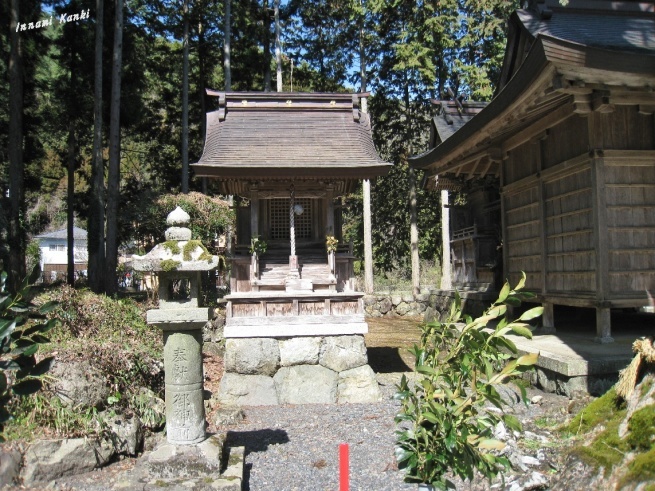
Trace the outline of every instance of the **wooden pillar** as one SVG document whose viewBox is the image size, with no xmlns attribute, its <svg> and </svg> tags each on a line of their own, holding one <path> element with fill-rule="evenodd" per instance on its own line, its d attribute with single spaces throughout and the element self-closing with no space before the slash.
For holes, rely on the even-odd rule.
<svg viewBox="0 0 655 491">
<path fill-rule="evenodd" d="M 250 218 L 251 216 L 250 224 L 251 238 L 259 235 L 259 198 L 258 189 L 256 185 L 252 185 L 250 189 Z"/>
<path fill-rule="evenodd" d="M 545 299 L 548 294 L 548 248 L 547 231 L 546 192 L 544 180 L 540 176 L 537 185 L 539 207 L 540 229 L 541 257 L 541 263 L 542 267 L 541 274 L 541 294 Z M 542 327 L 540 332 L 544 334 L 552 334 L 556 332 L 554 313 L 554 304 L 550 302 L 543 302 Z M 547 135 L 532 143 L 539 145 L 537 168 L 540 175 L 543 169 L 545 146 L 544 142 L 547 137 Z"/>
<path fill-rule="evenodd" d="M 609 259 L 607 235 L 607 207 L 604 158 L 596 152 L 591 161 L 592 187 L 592 201 L 594 220 L 594 238 L 596 247 L 596 298 L 598 307 L 596 307 L 596 327 L 597 335 L 595 341 L 602 343 L 612 343 L 611 331 L 610 308 L 607 302 L 609 294 Z"/>
<path fill-rule="evenodd" d="M 412 278 L 412 286 L 413 294 L 416 295 L 420 293 L 420 268 L 418 244 L 417 208 L 417 203 L 416 180 L 414 168 L 409 167 L 410 187 L 409 191 L 410 211 L 410 246 L 411 256 Z"/>
<path fill-rule="evenodd" d="M 552 334 L 556 332 L 555 326 L 554 313 L 554 304 L 550 302 L 543 302 L 542 326 L 540 330 L 540 334 Z"/>
<path fill-rule="evenodd" d="M 441 222 L 442 228 L 441 232 L 442 236 L 442 275 L 440 288 L 443 290 L 448 290 L 452 289 L 451 253 L 450 238 L 449 210 L 448 206 L 449 202 L 449 194 L 448 190 L 441 190 Z"/>
<path fill-rule="evenodd" d="M 326 188 L 325 208 L 326 212 L 325 227 L 325 236 L 329 235 L 336 236 L 335 230 L 334 215 L 334 187 L 332 184 L 328 184 Z"/>
<path fill-rule="evenodd" d="M 596 337 L 594 341 L 603 344 L 607 343 L 611 343 L 615 340 L 611 336 L 611 309 L 608 307 L 596 307 Z"/>
<path fill-rule="evenodd" d="M 363 208 L 364 230 L 364 239 L 365 283 L 365 293 L 372 294 L 374 290 L 373 281 L 373 268 L 372 245 L 372 231 L 371 208 L 371 187 L 369 179 L 363 179 Z"/>
</svg>

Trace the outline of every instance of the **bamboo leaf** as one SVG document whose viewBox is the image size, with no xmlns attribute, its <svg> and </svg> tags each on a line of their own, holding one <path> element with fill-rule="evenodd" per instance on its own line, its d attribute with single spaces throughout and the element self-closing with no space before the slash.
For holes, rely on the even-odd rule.
<svg viewBox="0 0 655 491">
<path fill-rule="evenodd" d="M 525 272 L 521 271 L 522 276 L 515 288 L 515 291 L 521 290 L 525 285 L 526 280 L 526 276 Z"/>
<path fill-rule="evenodd" d="M 498 298 L 497 303 L 503 303 L 507 298 L 510 292 L 510 286 L 508 282 L 506 282 L 501 290 L 501 291 Z"/>
<path fill-rule="evenodd" d="M 520 422 L 516 416 L 508 414 L 504 414 L 502 418 L 506 426 L 511 429 L 517 431 L 522 431 L 522 426 Z"/>
<path fill-rule="evenodd" d="M 535 307 L 523 313 L 518 320 L 521 321 L 527 321 L 533 319 L 542 315 L 544 310 L 542 306 L 538 306 L 540 307 Z"/>
<path fill-rule="evenodd" d="M 510 324 L 510 326 L 512 330 L 515 334 L 519 335 L 528 339 L 532 339 L 532 332 L 529 328 L 519 324 Z"/>
<path fill-rule="evenodd" d="M 10 335 L 14 330 L 16 326 L 15 320 L 11 319 L 0 319 L 0 340 Z"/>
<path fill-rule="evenodd" d="M 59 305 L 59 302 L 55 301 L 50 301 L 40 307 L 39 308 L 39 312 L 42 314 L 46 314 L 51 312 L 56 309 Z"/>
<path fill-rule="evenodd" d="M 528 366 L 535 365 L 537 362 L 539 357 L 539 353 L 529 353 L 527 354 L 522 356 L 517 360 L 516 361 L 517 365 L 522 366 Z"/>
<path fill-rule="evenodd" d="M 478 444 L 478 448 L 482 450 L 500 450 L 504 449 L 506 445 L 504 442 L 494 439 L 483 439 Z"/>
<path fill-rule="evenodd" d="M 41 380 L 37 379 L 27 379 L 29 380 L 24 380 L 12 386 L 12 391 L 17 395 L 24 396 L 32 394 L 40 390 L 42 386 Z"/>
</svg>

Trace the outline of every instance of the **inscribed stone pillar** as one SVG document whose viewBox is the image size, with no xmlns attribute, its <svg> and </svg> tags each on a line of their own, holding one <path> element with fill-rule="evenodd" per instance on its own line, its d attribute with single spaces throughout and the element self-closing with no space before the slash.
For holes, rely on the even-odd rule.
<svg viewBox="0 0 655 491">
<path fill-rule="evenodd" d="M 202 334 L 199 328 L 187 331 L 164 331 L 165 392 L 168 441 L 175 444 L 190 444 L 197 443 L 205 439 L 205 418 L 203 396 L 202 350 Z"/>
</svg>

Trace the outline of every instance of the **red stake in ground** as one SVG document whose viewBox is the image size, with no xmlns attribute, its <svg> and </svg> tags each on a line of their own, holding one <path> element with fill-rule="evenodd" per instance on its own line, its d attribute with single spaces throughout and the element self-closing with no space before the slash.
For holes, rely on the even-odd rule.
<svg viewBox="0 0 655 491">
<path fill-rule="evenodd" d="M 340 491 L 349 491 L 349 447 L 347 443 L 342 443 L 339 447 L 340 476 Z"/>
</svg>

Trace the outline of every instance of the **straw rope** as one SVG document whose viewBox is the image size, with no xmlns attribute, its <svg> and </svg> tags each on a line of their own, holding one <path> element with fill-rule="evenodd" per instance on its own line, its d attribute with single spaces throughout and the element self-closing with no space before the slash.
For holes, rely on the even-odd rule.
<svg viewBox="0 0 655 491">
<path fill-rule="evenodd" d="M 629 366 L 620 372 L 620 377 L 616 387 L 616 391 L 619 396 L 625 400 L 629 398 L 637 384 L 637 382 L 642 366 L 646 363 L 655 364 L 655 348 L 652 337 L 635 340 L 633 344 L 633 350 L 636 354 Z"/>
<path fill-rule="evenodd" d="M 290 228 L 290 256 L 296 256 L 295 231 L 295 189 L 292 184 L 290 191 L 290 206 L 289 210 Z"/>
</svg>

